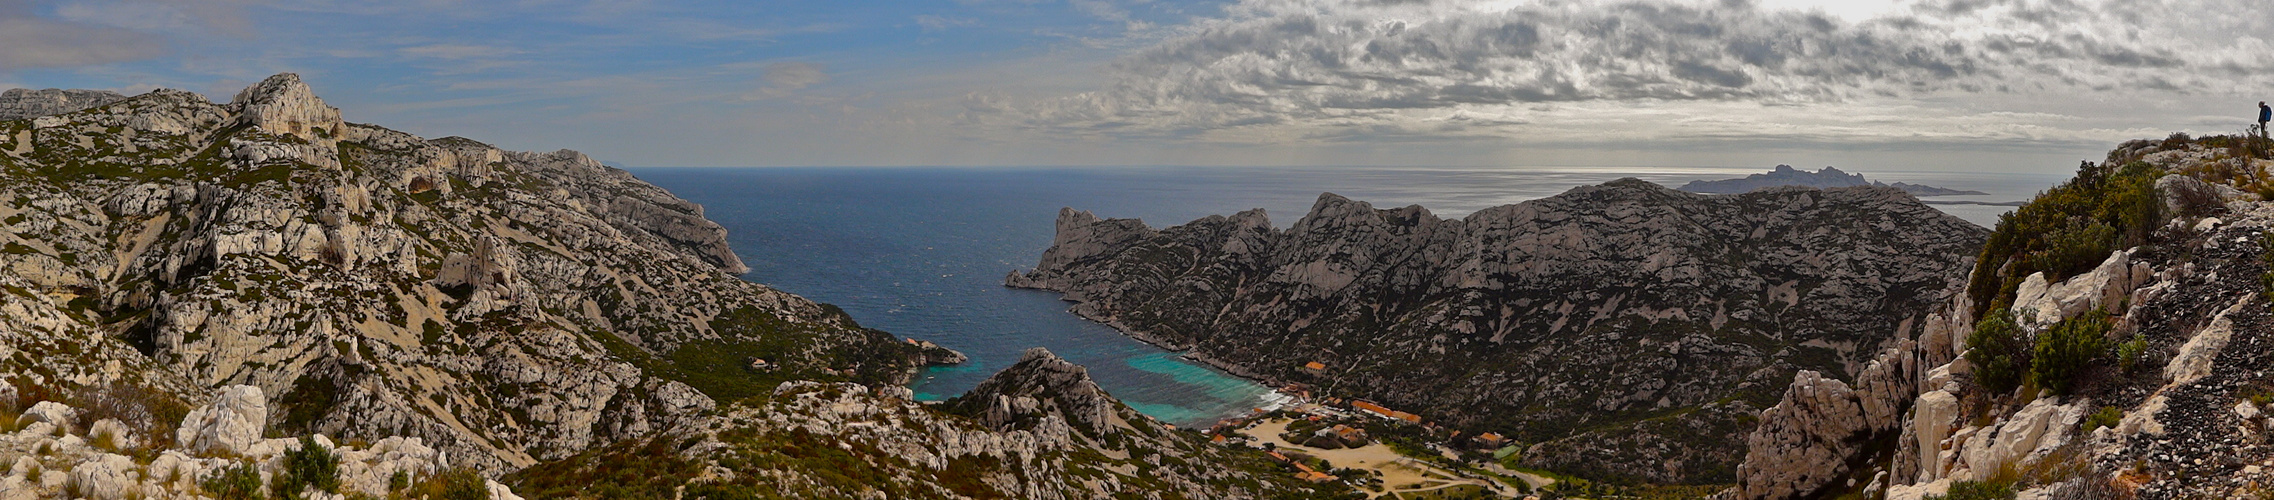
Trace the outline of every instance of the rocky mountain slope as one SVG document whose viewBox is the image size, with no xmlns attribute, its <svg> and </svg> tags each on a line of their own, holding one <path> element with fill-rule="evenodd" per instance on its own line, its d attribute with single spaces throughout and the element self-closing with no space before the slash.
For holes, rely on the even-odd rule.
<svg viewBox="0 0 2274 500">
<path fill-rule="evenodd" d="M 785 379 L 895 383 L 938 352 L 857 325 L 837 309 L 733 277 L 745 270 L 699 207 L 575 152 L 513 153 L 461 138 L 429 139 L 344 120 L 290 73 L 269 78 L 220 105 L 188 92 L 161 90 L 81 110 L 0 123 L 0 246 L 1 320 L 0 378 L 51 395 L 66 395 L 123 381 L 182 396 L 233 384 L 254 385 L 273 397 L 278 430 L 347 439 L 420 438 L 464 463 L 495 474 L 655 431 L 729 401 L 766 392 Z M 742 367 L 750 356 L 779 361 L 779 370 L 755 374 Z"/>
<path fill-rule="evenodd" d="M 1496 431 L 1535 444 L 1524 454 L 1526 464 L 1603 478 L 1655 482 L 1730 483 L 1755 412 L 1771 403 L 1796 369 L 1855 374 L 1884 345 L 1922 327 L 1926 310 L 1961 282 L 1985 232 L 1892 188 L 1777 188 L 1740 195 L 1704 197 L 1629 179 L 1446 220 L 1418 206 L 1384 210 L 1327 193 L 1290 229 L 1275 229 L 1260 209 L 1156 230 L 1136 220 L 1106 219 L 1068 208 L 1057 220 L 1057 237 L 1033 271 L 1007 276 L 1007 285 L 1063 291 L 1077 313 L 1251 376 L 1311 384 L 1327 394 L 1361 397 L 1473 431 Z"/>
<path fill-rule="evenodd" d="M 1360 495 L 1336 483 L 1308 484 L 1259 451 L 1213 445 L 1197 433 L 1173 431 L 1111 398 L 1089 379 L 1085 370 L 1037 347 L 969 393 L 936 408 L 912 402 L 910 390 L 894 386 L 871 389 L 854 383 L 786 382 L 763 404 L 735 408 L 648 438 L 617 444 L 571 459 L 527 469 L 508 478 L 519 490 L 545 498 L 668 498 L 679 492 L 690 498 L 862 498 L 887 499 L 1019 498 L 1045 500 L 1128 498 L 1162 499 L 1335 498 Z"/>
<path fill-rule="evenodd" d="M 1335 498 L 1347 489 L 1303 482 L 1261 452 L 1221 447 L 1138 414 L 1098 389 L 1082 369 L 1042 351 L 947 406 L 915 404 L 902 384 L 923 364 L 960 362 L 960 353 L 858 326 L 840 310 L 734 277 L 745 269 L 700 207 L 572 151 L 513 153 L 461 138 L 428 139 L 344 120 L 295 76 L 285 73 L 247 89 L 226 105 L 170 89 L 122 99 L 44 101 L 28 119 L 0 120 L 0 325 L 0 498 L 518 498 L 490 478 L 508 474 L 533 497 L 755 498 Z"/>
<path fill-rule="evenodd" d="M 1765 412 L 1730 498 L 2014 498 L 2094 499 L 2274 498 L 2274 449 L 2267 405 L 2274 400 L 2274 356 L 2269 294 L 2274 292 L 2274 203 L 2267 202 L 2265 146 L 2237 137 L 2174 138 L 2127 143 L 2005 219 L 1985 249 L 1973 285 L 1936 311 L 1919 337 L 1887 349 L 1853 385 L 1802 372 L 1777 406 Z"/>
</svg>

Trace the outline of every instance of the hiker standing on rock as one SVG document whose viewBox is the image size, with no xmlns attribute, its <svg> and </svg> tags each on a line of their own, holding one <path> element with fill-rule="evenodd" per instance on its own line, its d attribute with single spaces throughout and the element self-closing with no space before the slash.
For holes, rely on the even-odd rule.
<svg viewBox="0 0 2274 500">
<path fill-rule="evenodd" d="M 2274 121 L 2274 108 L 2270 108 L 2265 101 L 2261 101 L 2258 106 L 2259 107 L 2258 124 L 2258 132 L 2261 139 L 2266 139 L 2266 126 L 2269 121 Z"/>
</svg>

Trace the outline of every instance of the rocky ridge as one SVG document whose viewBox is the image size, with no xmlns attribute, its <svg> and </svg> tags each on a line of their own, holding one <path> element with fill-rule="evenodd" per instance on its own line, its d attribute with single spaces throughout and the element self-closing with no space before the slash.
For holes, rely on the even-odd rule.
<svg viewBox="0 0 2274 500">
<path fill-rule="evenodd" d="M 161 90 L 104 104 L 74 100 L 66 112 L 0 122 L 0 285 L 0 376 L 39 400 L 64 401 L 114 386 L 153 390 L 150 406 L 180 405 L 212 388 L 247 384 L 269 395 L 274 429 L 346 440 L 418 438 L 463 464 L 494 475 L 656 431 L 791 379 L 892 383 L 927 361 L 954 355 L 859 326 L 837 309 L 734 277 L 746 269 L 725 245 L 724 230 L 690 203 L 576 152 L 514 153 L 462 138 L 429 139 L 345 120 L 295 76 L 283 73 L 253 86 L 221 105 L 189 92 Z M 782 360 L 775 371 L 756 374 L 741 368 L 748 357 Z M 172 422 L 146 419 L 138 425 L 159 430 Z"/>
<path fill-rule="evenodd" d="M 0 120 L 13 120 L 67 113 L 109 104 L 127 98 L 115 92 L 92 90 L 68 89 L 10 89 L 0 93 Z"/>
<path fill-rule="evenodd" d="M 1904 183 L 1885 184 L 1877 181 L 1867 181 L 1862 174 L 1851 174 L 1829 166 L 1815 172 L 1794 169 L 1788 165 L 1779 165 L 1770 172 L 1750 175 L 1745 178 L 1692 181 L 1676 189 L 1683 191 L 1710 194 L 1733 194 L 1780 186 L 1798 186 L 1824 188 L 1867 186 L 1880 186 L 1891 187 L 1919 197 L 1962 195 L 1983 195 L 1987 193 Z"/>
<path fill-rule="evenodd" d="M 1753 413 L 1776 402 L 1776 390 L 1798 369 L 1861 377 L 1874 354 L 1924 326 L 1926 310 L 1961 282 L 1984 231 L 1891 188 L 1776 188 L 1728 197 L 1689 194 L 1629 179 L 1447 220 L 1416 206 L 1384 210 L 1328 193 L 1288 230 L 1274 229 L 1261 209 L 1155 230 L 1136 220 L 1104 219 L 1071 208 L 1060 212 L 1056 237 L 1033 271 L 1007 275 L 1006 285 L 1061 291 L 1077 313 L 1248 376 L 1309 384 L 1328 394 L 1362 397 L 1462 428 L 1499 431 L 1535 444 L 1525 455 L 1527 465 L 1624 480 L 1706 483 L 1731 481 Z M 1318 373 L 1301 368 L 1314 360 L 1329 368 Z"/>
<path fill-rule="evenodd" d="M 1795 378 L 1780 405 L 1765 412 L 1739 476 L 1739 487 L 1721 495 L 1728 498 L 1823 498 L 1854 493 L 1865 498 L 1916 499 L 1949 493 L 1955 485 L 1993 485 L 2017 492 L 2015 498 L 2271 498 L 2274 493 L 2274 449 L 2268 434 L 2274 427 L 2264 408 L 2273 389 L 2269 306 L 2263 297 L 2269 272 L 2268 235 L 2274 228 L 2274 204 L 2228 183 L 2251 187 L 2232 172 L 2263 169 L 2274 162 L 2253 159 L 2226 146 L 2239 138 L 2175 139 L 2126 143 L 2098 167 L 2088 163 L 2072 183 L 2096 182 L 2111 169 L 2153 169 L 2157 228 L 2139 246 L 2115 250 L 2086 270 L 2064 276 L 2033 272 L 2009 296 L 1996 293 L 1962 294 L 1935 309 L 1920 336 L 1884 351 L 1872 365 L 1884 377 L 1866 377 L 1854 386 L 1804 373 Z M 1980 326 L 1969 295 L 1999 297 L 1991 313 L 2009 309 L 2024 338 L 2041 339 L 2066 322 L 2089 321 L 2094 311 L 2106 311 L 2114 322 L 2104 339 L 2109 347 L 2079 372 L 2068 395 L 2028 384 L 2009 394 L 1986 389 L 1983 368 L 1970 359 L 1968 340 Z"/>
<path fill-rule="evenodd" d="M 766 403 L 709 416 L 649 438 L 622 443 L 566 460 L 525 470 L 509 478 L 516 487 L 540 496 L 600 498 L 613 496 L 662 497 L 910 499 L 1019 498 L 1046 500 L 1129 498 L 1162 499 L 1331 498 L 1357 494 L 1333 483 L 1314 485 L 1299 480 L 1260 451 L 1211 445 L 1199 434 L 1171 430 L 1109 397 L 1077 366 L 1037 347 L 971 392 L 936 407 L 915 403 L 908 388 L 793 381 L 778 387 Z"/>
</svg>

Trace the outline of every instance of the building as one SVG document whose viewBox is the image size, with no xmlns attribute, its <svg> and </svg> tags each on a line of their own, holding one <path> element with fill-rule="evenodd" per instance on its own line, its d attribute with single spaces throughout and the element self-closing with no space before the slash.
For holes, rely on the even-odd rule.
<svg viewBox="0 0 2274 500">
<path fill-rule="evenodd" d="M 1488 432 L 1477 435 L 1474 439 L 1477 443 L 1485 447 L 1492 448 L 1497 448 L 1505 444 L 1504 437 L 1496 433 Z"/>
<path fill-rule="evenodd" d="M 1421 423 L 1422 419 L 1417 415 L 1401 411 L 1392 410 L 1388 408 L 1371 402 L 1360 400 L 1353 400 L 1352 406 L 1369 413 L 1385 418 L 1401 420 L 1417 424 Z"/>
<path fill-rule="evenodd" d="M 1320 362 L 1312 361 L 1303 366 L 1304 371 L 1315 374 L 1323 374 L 1327 366 Z"/>
</svg>

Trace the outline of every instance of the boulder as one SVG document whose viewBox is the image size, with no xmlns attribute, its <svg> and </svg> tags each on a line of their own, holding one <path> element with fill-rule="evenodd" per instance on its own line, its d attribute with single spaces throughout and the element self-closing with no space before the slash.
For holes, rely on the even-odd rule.
<svg viewBox="0 0 2274 500">
<path fill-rule="evenodd" d="M 42 401 L 27 409 L 17 420 L 15 424 L 20 427 L 27 425 L 33 422 L 43 422 L 61 428 L 70 429 L 77 414 L 77 410 L 63 404 L 51 401 Z"/>
<path fill-rule="evenodd" d="M 523 500 L 522 498 L 514 494 L 509 487 L 495 481 L 485 479 L 485 483 L 488 493 L 488 500 Z"/>
<path fill-rule="evenodd" d="M 2043 328 L 2095 309 L 2103 309 L 2119 313 L 2129 301 L 2132 290 L 2142 283 L 2135 283 L 2135 277 L 2151 274 L 2131 263 L 2129 251 L 2119 250 L 2114 252 L 2092 271 L 2069 278 L 2057 284 L 2050 284 L 2044 273 L 2032 273 L 2017 289 L 2012 309 L 2017 323 L 2031 329 Z"/>
<path fill-rule="evenodd" d="M 91 439 L 106 435 L 110 437 L 112 451 L 134 448 L 139 446 L 138 436 L 133 435 L 130 429 L 118 420 L 105 418 L 89 426 L 86 435 Z"/>
<path fill-rule="evenodd" d="M 138 486 L 137 481 L 128 475 L 135 467 L 133 460 L 126 456 L 114 454 L 103 454 L 88 459 L 74 466 L 69 473 L 69 484 L 77 491 L 80 498 L 100 500 L 121 500 L 128 497 L 128 490 Z"/>
<path fill-rule="evenodd" d="M 2022 463 L 2066 443 L 2084 413 L 2080 404 L 2061 405 L 2056 398 L 2048 397 L 2035 400 L 2014 415 L 2003 419 L 2001 424 L 1987 428 L 1965 443 L 1960 458 L 1963 463 L 1953 468 L 1952 476 L 1964 480 L 1982 480 L 1996 473 L 2002 465 Z M 1962 477 L 1958 469 L 1963 469 L 1968 473 Z"/>
<path fill-rule="evenodd" d="M 244 454 L 261 441 L 268 413 L 265 396 L 260 388 L 247 385 L 236 385 L 220 388 L 209 405 L 194 410 L 185 418 L 177 432 L 177 446 L 194 453 L 210 453 L 223 452 L 235 454 Z"/>
</svg>

